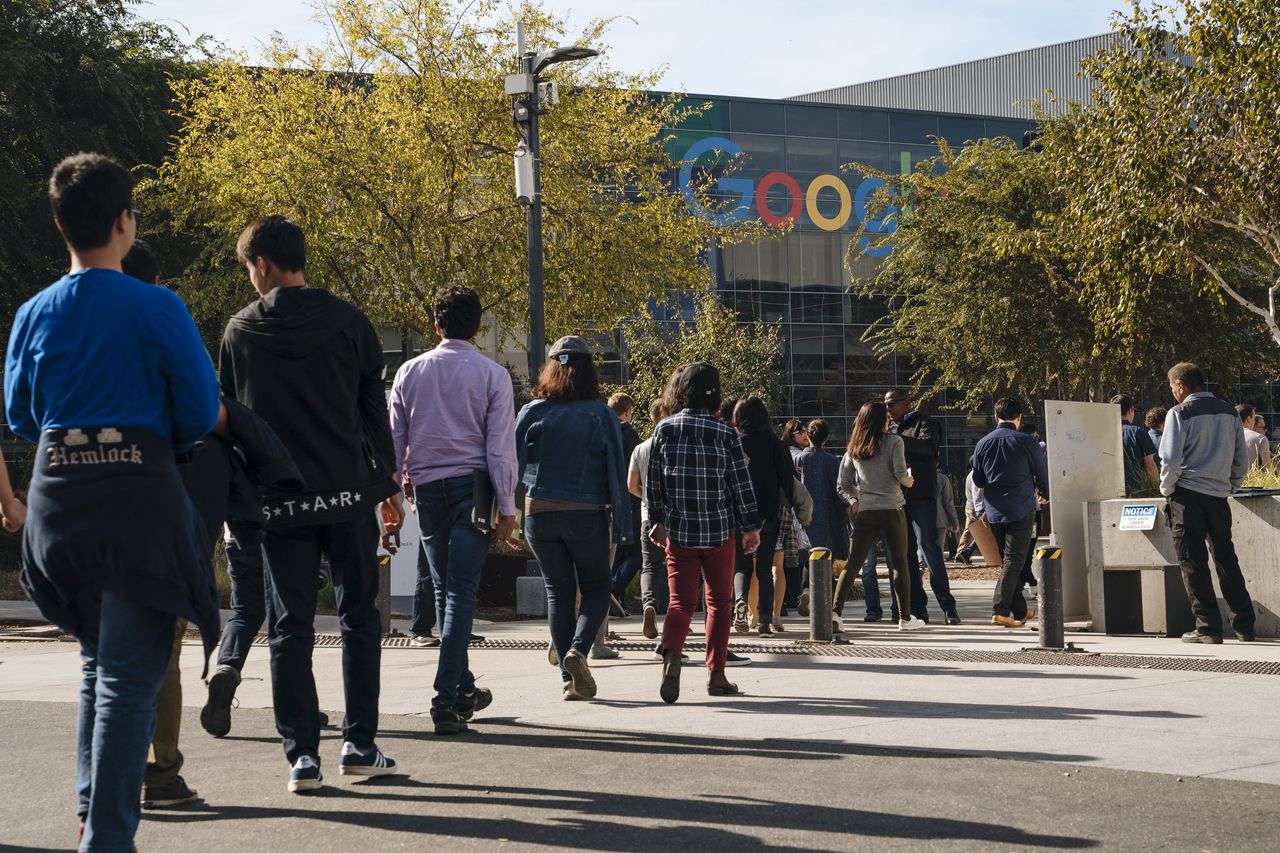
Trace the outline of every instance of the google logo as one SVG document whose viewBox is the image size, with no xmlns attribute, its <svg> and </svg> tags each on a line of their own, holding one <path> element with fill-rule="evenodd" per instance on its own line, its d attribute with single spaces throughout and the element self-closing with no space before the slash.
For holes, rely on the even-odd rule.
<svg viewBox="0 0 1280 853">
<path fill-rule="evenodd" d="M 724 225 L 747 219 L 753 210 L 766 225 L 777 228 L 799 220 L 802 210 L 819 229 L 830 232 L 842 230 L 852 222 L 865 226 L 868 233 L 891 234 L 896 230 L 893 208 L 888 209 L 880 218 L 867 219 L 866 201 L 885 182 L 877 178 L 864 178 L 852 193 L 847 183 L 837 175 L 824 174 L 814 177 L 804 191 L 797 180 L 786 172 L 772 170 L 757 181 L 744 177 L 725 177 L 717 180 L 715 189 L 738 197 L 732 208 L 721 212 L 710 211 L 698 202 L 692 187 L 692 170 L 697 159 L 710 152 L 721 152 L 731 157 L 743 154 L 743 149 L 731 140 L 721 137 L 711 137 L 696 142 L 685 152 L 678 178 L 680 190 L 693 214 Z M 770 210 L 767 194 L 776 186 L 785 189 L 789 197 L 787 212 L 780 215 Z M 831 193 L 839 203 L 835 215 L 829 216 L 819 208 L 820 193 Z M 888 255 L 892 246 L 869 247 L 869 240 L 863 236 L 859 246 L 873 256 Z"/>
</svg>

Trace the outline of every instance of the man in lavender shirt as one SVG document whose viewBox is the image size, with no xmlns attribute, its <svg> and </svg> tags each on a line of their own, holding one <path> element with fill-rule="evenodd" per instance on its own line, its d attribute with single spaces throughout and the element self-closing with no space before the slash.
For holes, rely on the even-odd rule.
<svg viewBox="0 0 1280 853">
<path fill-rule="evenodd" d="M 479 353 L 471 343 L 481 325 L 482 307 L 476 292 L 456 285 L 438 292 L 434 307 L 435 327 L 442 340 L 436 348 L 403 364 L 395 378 L 389 402 L 396 466 L 402 478 L 407 478 L 433 580 L 441 642 L 432 711 L 435 734 L 455 734 L 467 730 L 467 720 L 493 701 L 490 691 L 477 687 L 468 663 L 468 646 L 472 629 L 477 588 L 491 537 L 472 525 L 475 473 L 487 471 L 497 496 L 500 521 L 493 536 L 511 542 L 515 529 L 515 494 L 518 472 L 515 447 L 513 388 L 507 369 Z"/>
</svg>

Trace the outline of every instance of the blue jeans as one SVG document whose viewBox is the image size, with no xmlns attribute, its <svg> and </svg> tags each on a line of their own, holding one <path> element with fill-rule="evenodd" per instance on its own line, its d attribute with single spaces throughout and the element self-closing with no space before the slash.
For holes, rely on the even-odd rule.
<svg viewBox="0 0 1280 853">
<path fill-rule="evenodd" d="M 432 482 L 415 487 L 415 499 L 421 533 L 435 589 L 437 623 L 441 629 L 441 642 L 437 674 L 434 683 L 433 708 L 454 708 L 460 694 L 471 694 L 475 688 L 475 680 L 468 663 L 468 646 L 472 631 L 478 584 L 486 557 L 490 538 L 471 523 L 473 504 L 473 476 L 467 475 Z"/>
<path fill-rule="evenodd" d="M 425 542 L 420 541 L 418 547 L 415 590 L 411 614 L 410 633 L 417 636 L 430 636 L 437 623 L 435 588 L 426 551 Z"/>
<path fill-rule="evenodd" d="M 231 588 L 231 608 L 233 612 L 224 625 L 217 661 L 219 666 L 230 666 L 238 672 L 242 670 L 253 643 L 266 618 L 265 585 L 262 549 L 260 545 L 243 547 L 227 541 L 226 552 Z"/>
<path fill-rule="evenodd" d="M 876 571 L 879 556 L 883 554 L 892 579 L 892 558 L 882 535 L 871 548 L 861 570 L 861 578 L 864 589 L 864 598 L 867 615 L 882 616 L 882 606 Z"/>
<path fill-rule="evenodd" d="M 939 606 L 946 615 L 955 611 L 956 602 L 950 591 L 945 561 L 937 536 L 937 502 L 935 497 L 924 499 L 908 499 L 904 507 L 908 520 L 908 567 L 911 579 L 912 597 L 910 612 L 920 618 L 927 617 L 927 597 L 924 591 L 918 551 L 922 551 L 929 571 L 931 587 Z"/>
<path fill-rule="evenodd" d="M 81 851 L 132 851 L 139 818 L 141 788 L 149 749 L 156 724 L 156 696 L 165 677 L 174 642 L 175 616 L 137 604 L 113 592 L 76 601 L 76 612 L 84 618 L 79 640 L 83 664 L 77 728 L 77 814 L 86 822 Z"/>
<path fill-rule="evenodd" d="M 539 512 L 525 517 L 525 536 L 538 561 L 548 594 L 548 619 L 552 642 L 561 662 L 571 649 L 587 656 L 608 613 L 610 582 L 609 558 L 611 531 L 610 515 L 606 510 Z M 562 677 L 567 682 L 570 675 L 562 667 Z M 581 591 L 581 607 L 577 608 L 577 593 Z"/>
</svg>

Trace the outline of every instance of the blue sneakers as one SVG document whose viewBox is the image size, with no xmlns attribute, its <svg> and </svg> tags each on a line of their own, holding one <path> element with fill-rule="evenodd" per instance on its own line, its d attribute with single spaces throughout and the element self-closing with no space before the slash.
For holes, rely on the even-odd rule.
<svg viewBox="0 0 1280 853">
<path fill-rule="evenodd" d="M 363 752 L 350 742 L 345 742 L 342 749 L 340 764 L 340 775 L 374 777 L 393 775 L 399 772 L 395 761 L 386 756 L 376 745 Z"/>
<path fill-rule="evenodd" d="M 288 791 L 295 793 L 300 793 L 317 790 L 323 785 L 323 779 L 318 761 L 314 756 L 304 754 L 297 759 L 291 770 Z"/>
</svg>

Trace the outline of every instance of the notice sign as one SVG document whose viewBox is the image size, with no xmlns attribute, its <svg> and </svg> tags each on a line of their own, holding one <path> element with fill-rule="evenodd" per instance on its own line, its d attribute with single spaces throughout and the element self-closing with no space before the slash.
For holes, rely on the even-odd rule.
<svg viewBox="0 0 1280 853">
<path fill-rule="evenodd" d="M 1156 505 L 1148 504 L 1141 505 L 1127 505 L 1122 508 L 1122 512 L 1119 530 L 1124 531 L 1149 531 L 1154 529 L 1158 509 Z"/>
</svg>

